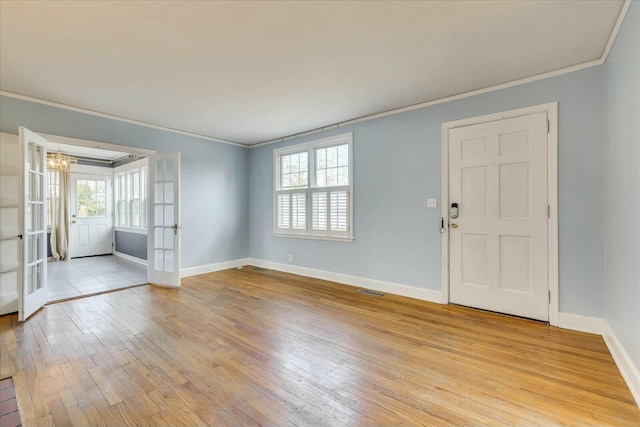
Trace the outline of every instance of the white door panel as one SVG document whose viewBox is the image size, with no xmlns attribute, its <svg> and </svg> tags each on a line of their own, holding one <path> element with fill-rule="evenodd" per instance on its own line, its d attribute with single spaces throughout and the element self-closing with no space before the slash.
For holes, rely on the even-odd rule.
<svg viewBox="0 0 640 427">
<path fill-rule="evenodd" d="M 71 222 L 69 230 L 69 250 L 71 258 L 109 254 L 113 253 L 113 246 L 112 185 L 112 176 L 87 174 L 71 173 L 70 204 Z"/>
<path fill-rule="evenodd" d="M 180 153 L 153 155 L 149 157 L 149 181 L 148 193 L 151 208 L 148 213 L 148 261 L 149 283 L 173 287 L 180 287 Z"/>
<path fill-rule="evenodd" d="M 23 248 L 22 261 L 22 290 L 20 294 L 19 313 L 19 320 L 24 321 L 43 306 L 47 301 L 46 279 L 47 255 L 46 202 L 47 175 L 46 160 L 46 140 L 38 135 L 20 126 L 19 135 L 23 150 L 23 163 L 22 230 Z"/>
<path fill-rule="evenodd" d="M 450 217 L 450 302 L 542 320 L 548 320 L 547 211 L 547 113 L 537 114 L 451 129 L 449 135 L 449 202 L 459 204 L 459 216 L 456 220 Z"/>
</svg>

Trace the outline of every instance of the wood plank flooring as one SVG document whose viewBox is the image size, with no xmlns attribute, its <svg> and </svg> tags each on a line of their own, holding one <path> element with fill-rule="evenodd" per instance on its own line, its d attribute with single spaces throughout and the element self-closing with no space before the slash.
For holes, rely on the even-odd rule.
<svg viewBox="0 0 640 427">
<path fill-rule="evenodd" d="M 357 293 L 357 288 L 271 271 L 260 271 L 247 267 L 183 279 L 183 288 L 174 290 L 145 286 L 47 306 L 22 325 L 14 314 L 0 317 L 0 378 L 13 376 L 24 426 L 205 426 L 227 426 L 520 425 L 639 425 L 640 413 L 600 336 L 557 329 L 540 323 L 453 306 L 443 306 L 386 294 L 382 299 Z"/>
</svg>

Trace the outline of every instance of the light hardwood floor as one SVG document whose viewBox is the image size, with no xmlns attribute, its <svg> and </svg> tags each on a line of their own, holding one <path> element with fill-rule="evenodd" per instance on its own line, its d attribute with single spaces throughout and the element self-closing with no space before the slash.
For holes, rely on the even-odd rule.
<svg viewBox="0 0 640 427">
<path fill-rule="evenodd" d="M 443 306 L 391 295 L 377 298 L 357 293 L 357 288 L 271 271 L 260 271 L 247 267 L 183 279 L 183 288 L 174 290 L 145 286 L 47 306 L 22 325 L 14 314 L 0 317 L 0 377 L 13 376 L 24 425 L 131 426 L 205 425 L 240 426 L 507 425 L 639 425 L 640 413 L 600 336 L 558 329 L 539 323 L 453 306 Z"/>
</svg>

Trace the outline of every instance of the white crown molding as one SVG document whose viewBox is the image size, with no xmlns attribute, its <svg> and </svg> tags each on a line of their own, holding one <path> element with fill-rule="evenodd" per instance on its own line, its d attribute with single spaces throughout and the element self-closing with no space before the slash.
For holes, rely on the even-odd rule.
<svg viewBox="0 0 640 427">
<path fill-rule="evenodd" d="M 0 90 L 0 95 L 12 98 L 31 102 L 77 112 L 118 121 L 173 133 L 221 143 L 247 148 L 248 145 L 207 136 L 162 126 L 122 117 L 73 106 L 61 103 L 41 99 L 11 92 Z"/>
<path fill-rule="evenodd" d="M 293 139 L 311 134 L 366 121 L 440 104 L 470 97 L 516 86 L 566 74 L 601 65 L 605 63 L 611 49 L 631 4 L 633 0 L 625 0 L 624 4 L 601 57 L 598 59 L 571 66 L 500 84 L 474 90 L 451 96 L 445 97 L 387 111 L 365 116 L 286 136 L 266 141 L 256 144 L 249 145 L 249 148 L 257 148 L 262 146 Z"/>
<path fill-rule="evenodd" d="M 623 378 L 627 384 L 633 397 L 634 397 L 636 403 L 640 408 L 640 372 L 637 366 L 635 366 L 631 358 L 622 345 L 608 323 L 609 322 L 603 321 L 603 331 L 602 336 Z"/>
<path fill-rule="evenodd" d="M 615 25 L 610 36 L 610 37 L 601 57 L 602 63 L 606 62 L 608 56 L 617 36 L 633 0 L 626 0 L 622 8 Z"/>
<path fill-rule="evenodd" d="M 349 125 L 431 106 L 508 88 L 581 70 L 604 64 L 606 60 L 633 0 L 625 0 L 617 20 L 601 57 L 598 59 L 571 66 L 508 82 L 462 93 L 400 108 L 352 119 L 305 131 L 269 140 L 255 144 L 244 144 L 161 126 L 73 106 L 1 90 L 0 95 L 87 114 L 179 134 L 246 148 L 255 148 L 320 132 L 343 126 Z"/>
<path fill-rule="evenodd" d="M 249 145 L 249 148 L 255 148 L 280 142 L 295 139 L 299 137 L 328 130 L 397 114 L 423 108 L 458 100 L 470 97 L 516 86 L 566 74 L 604 64 L 603 58 L 595 60 L 525 78 L 505 83 L 458 94 L 396 109 L 357 118 L 327 126 L 263 142 L 257 144 Z"/>
</svg>

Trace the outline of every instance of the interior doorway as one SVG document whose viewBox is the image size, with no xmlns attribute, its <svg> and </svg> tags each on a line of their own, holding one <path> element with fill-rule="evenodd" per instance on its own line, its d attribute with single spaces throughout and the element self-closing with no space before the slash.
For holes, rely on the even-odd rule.
<svg viewBox="0 0 640 427">
<path fill-rule="evenodd" d="M 147 183 L 146 164 L 147 150 L 127 149 L 120 146 L 113 146 L 68 138 L 46 135 L 48 152 L 51 158 L 58 157 L 68 159 L 68 188 L 62 192 L 60 185 L 61 170 L 50 162 L 47 205 L 48 231 L 47 293 L 49 302 L 91 295 L 148 283 L 146 260 L 146 221 L 144 221 Z M 50 237 L 61 225 L 66 226 L 69 238 L 66 247 L 56 248 L 53 244 L 62 245 Z M 130 255 L 128 235 L 140 236 L 139 240 L 145 243 L 144 251 L 138 248 Z M 68 211 L 65 215 L 57 211 L 61 206 Z"/>
<path fill-rule="evenodd" d="M 69 209 L 71 216 L 69 231 L 69 253 L 72 258 L 113 254 L 113 207 L 112 202 L 113 196 L 112 175 L 102 175 L 71 173 L 71 179 Z"/>
</svg>

